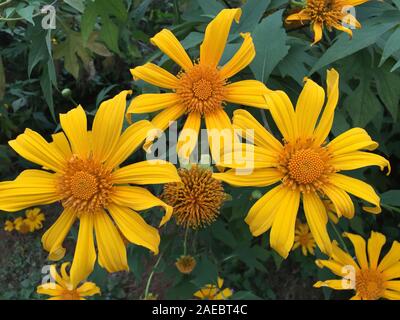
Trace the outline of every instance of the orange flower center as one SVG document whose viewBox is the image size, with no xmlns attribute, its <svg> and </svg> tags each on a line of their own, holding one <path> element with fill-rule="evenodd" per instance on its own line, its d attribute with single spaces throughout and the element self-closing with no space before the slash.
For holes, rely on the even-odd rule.
<svg viewBox="0 0 400 320">
<path fill-rule="evenodd" d="M 28 223 L 24 221 L 22 222 L 21 223 L 19 227 L 19 230 L 18 230 L 21 234 L 25 234 L 30 232 L 30 227 Z"/>
<path fill-rule="evenodd" d="M 111 171 L 103 166 L 102 164 L 92 158 L 86 159 L 80 159 L 75 156 L 69 160 L 64 174 L 59 178 L 57 187 L 62 199 L 63 207 L 75 209 L 74 210 L 79 213 L 93 213 L 107 205 L 113 189 L 113 185 L 111 177 Z"/>
<path fill-rule="evenodd" d="M 325 22 L 328 26 L 332 26 L 340 21 L 345 14 L 342 12 L 343 4 L 340 0 L 307 0 L 307 6 L 306 10 L 310 14 L 312 21 Z"/>
<path fill-rule="evenodd" d="M 366 300 L 376 300 L 382 297 L 384 290 L 384 281 L 381 273 L 376 270 L 368 269 L 363 269 L 358 271 L 356 275 L 356 291 L 357 295 Z"/>
<path fill-rule="evenodd" d="M 220 76 L 220 72 L 216 68 L 212 68 L 206 65 L 195 64 L 192 68 L 179 74 L 178 76 L 180 80 L 179 85 L 175 92 L 181 97 L 182 103 L 186 108 L 187 113 L 197 112 L 203 115 L 214 111 L 222 106 L 224 98 L 224 86 L 227 82 Z"/>
<path fill-rule="evenodd" d="M 80 300 L 81 297 L 80 297 L 79 293 L 75 290 L 64 290 L 61 296 L 63 300 Z"/>
<path fill-rule="evenodd" d="M 313 145 L 313 142 L 310 138 L 303 141 L 299 140 L 294 143 L 286 143 L 283 151 L 278 158 L 278 169 L 284 174 L 283 183 L 288 186 L 294 189 L 298 189 L 303 192 L 309 192 L 319 190 L 323 184 L 328 182 L 327 179 L 329 174 L 334 172 L 333 166 L 329 164 L 330 155 L 329 150 L 325 147 L 317 146 Z"/>
</svg>

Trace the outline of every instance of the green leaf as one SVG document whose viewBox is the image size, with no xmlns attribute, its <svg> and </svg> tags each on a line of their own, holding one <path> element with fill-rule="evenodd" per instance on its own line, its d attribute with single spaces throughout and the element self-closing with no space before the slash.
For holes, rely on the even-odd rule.
<svg viewBox="0 0 400 320">
<path fill-rule="evenodd" d="M 196 277 L 193 281 L 198 287 L 202 287 L 206 284 L 212 284 L 217 282 L 218 273 L 217 266 L 210 261 L 206 256 L 203 256 L 197 265 L 192 274 Z"/>
<path fill-rule="evenodd" d="M 400 87 L 400 76 L 394 73 L 390 73 L 388 69 L 378 68 L 374 73 L 374 78 L 375 76 L 378 94 L 387 109 L 395 121 L 396 121 L 398 114 L 399 109 L 400 93 L 399 89 Z"/>
<path fill-rule="evenodd" d="M 380 111 L 380 103 L 375 94 L 372 92 L 370 87 L 371 85 L 370 78 L 361 78 L 359 86 L 354 91 L 346 100 L 344 104 L 345 108 L 353 122 L 353 125 L 356 126 L 364 127 L 375 118 L 376 114 Z"/>
<path fill-rule="evenodd" d="M 5 72 L 1 55 L 0 56 L 0 102 L 3 98 L 5 93 L 5 87 L 6 83 Z"/>
<path fill-rule="evenodd" d="M 83 0 L 64 0 L 64 2 L 71 6 L 71 7 L 75 9 L 81 13 L 83 13 L 85 9 L 85 5 Z"/>
<path fill-rule="evenodd" d="M 53 92 L 51 76 L 51 67 L 48 65 L 53 63 L 50 60 L 46 66 L 45 66 L 41 76 L 40 79 L 40 83 L 43 94 L 50 111 L 51 114 L 54 121 L 56 121 L 56 119 L 54 109 Z"/>
<path fill-rule="evenodd" d="M 399 50 L 400 50 L 400 27 L 398 27 L 391 35 L 388 39 L 385 45 L 384 49 L 379 66 L 380 66 L 394 53 Z"/>
<path fill-rule="evenodd" d="M 257 53 L 253 61 L 250 65 L 250 67 L 257 80 L 259 80 L 265 83 L 273 70 L 277 65 L 289 52 L 289 46 L 286 45 L 287 35 L 282 25 L 282 18 L 283 10 L 280 10 L 262 20 L 260 24 L 256 27 L 253 33 L 253 40 Z"/>
<path fill-rule="evenodd" d="M 397 24 L 398 24 L 400 18 L 398 14 L 388 14 L 388 16 L 376 18 L 365 22 L 360 30 L 353 30 L 353 37 L 351 40 L 347 34 L 343 33 L 337 37 L 337 41 L 330 47 L 326 51 L 313 67 L 310 73 L 311 74 L 336 61 L 352 54 L 375 43 L 381 35 L 382 35 Z"/>
<path fill-rule="evenodd" d="M 89 2 L 89 3 L 86 7 L 81 19 L 81 32 L 83 40 L 86 43 L 92 31 L 93 31 L 96 20 L 98 14 L 96 6 L 94 2 Z"/>
<path fill-rule="evenodd" d="M 237 291 L 239 292 L 235 292 L 230 298 L 230 299 L 235 300 L 261 300 L 261 298 L 249 291 Z"/>
<path fill-rule="evenodd" d="M 215 0 L 197 0 L 197 2 L 203 11 L 205 15 L 212 17 L 216 16 L 221 10 L 225 8 L 222 4 Z"/>
<path fill-rule="evenodd" d="M 381 202 L 388 205 L 393 206 L 400 207 L 400 190 L 390 190 L 386 192 L 385 191 L 382 195 L 381 193 Z"/>
<path fill-rule="evenodd" d="M 102 27 L 101 31 L 100 38 L 106 44 L 109 49 L 117 53 L 119 53 L 118 40 L 119 34 L 119 30 L 117 26 L 113 23 L 111 21 L 107 16 L 107 18 L 103 17 L 102 20 Z"/>
<path fill-rule="evenodd" d="M 252 32 L 259 22 L 271 1 L 269 0 L 252 0 L 246 2 L 242 8 L 242 15 L 240 19 L 240 23 L 232 25 L 232 33 L 248 32 Z"/>
<path fill-rule="evenodd" d="M 236 241 L 232 233 L 227 230 L 222 222 L 218 220 L 219 221 L 214 222 L 210 227 L 211 232 L 214 238 L 221 241 L 227 245 L 233 248 L 236 246 Z"/>
<path fill-rule="evenodd" d="M 396 5 L 399 10 L 400 10 L 400 0 L 392 0 L 395 5 Z"/>
<path fill-rule="evenodd" d="M 35 10 L 35 6 L 31 5 L 25 7 L 16 9 L 16 12 L 23 18 L 33 25 L 35 25 L 34 21 L 33 20 L 33 11 Z"/>
</svg>

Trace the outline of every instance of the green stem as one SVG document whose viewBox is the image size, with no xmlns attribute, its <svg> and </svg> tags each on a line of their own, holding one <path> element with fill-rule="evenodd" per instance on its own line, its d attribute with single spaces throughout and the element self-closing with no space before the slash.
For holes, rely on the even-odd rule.
<svg viewBox="0 0 400 320">
<path fill-rule="evenodd" d="M 341 246 L 343 247 L 348 254 L 350 254 L 350 253 L 347 246 L 346 245 L 342 236 L 337 229 L 334 223 L 329 219 L 329 223 L 330 223 L 339 241 Z"/>
<path fill-rule="evenodd" d="M 160 254 L 158 259 L 153 267 L 153 268 L 150 274 L 146 284 L 144 295 L 144 299 L 146 299 L 148 295 L 151 282 L 155 272 L 161 260 L 163 254 Z"/>
<path fill-rule="evenodd" d="M 184 250 L 183 255 L 186 256 L 187 254 L 187 240 L 189 227 L 187 227 L 185 231 L 184 241 L 183 248 Z"/>
</svg>

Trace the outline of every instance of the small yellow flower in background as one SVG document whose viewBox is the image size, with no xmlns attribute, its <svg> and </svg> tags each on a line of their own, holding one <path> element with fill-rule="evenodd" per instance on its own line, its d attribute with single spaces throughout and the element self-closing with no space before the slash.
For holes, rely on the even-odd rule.
<svg viewBox="0 0 400 320">
<path fill-rule="evenodd" d="M 217 286 L 213 284 L 208 284 L 198 291 L 194 293 L 194 296 L 200 299 L 205 300 L 224 300 L 229 298 L 233 293 L 233 291 L 229 288 L 222 289 L 223 284 L 224 280 L 218 277 L 217 284 Z"/>
<path fill-rule="evenodd" d="M 179 257 L 176 262 L 175 265 L 180 272 L 184 274 L 190 274 L 194 269 L 196 265 L 196 261 L 195 258 L 189 255 L 183 255 Z"/>
<path fill-rule="evenodd" d="M 177 224 L 185 228 L 190 228 L 195 229 L 207 226 L 216 220 L 220 212 L 220 209 L 226 197 L 221 182 L 213 178 L 211 169 L 207 169 L 193 164 L 190 169 L 179 168 L 178 173 L 181 178 L 181 182 L 177 182 L 165 184 L 163 193 L 161 197 L 167 204 L 173 207 L 173 213 L 176 220 Z"/>
<path fill-rule="evenodd" d="M 96 295 L 101 293 L 99 287 L 97 287 L 95 283 L 91 282 L 85 282 L 78 286 L 77 284 L 73 284 L 70 277 L 67 272 L 66 268 L 69 266 L 70 262 L 64 262 L 61 267 L 61 276 L 56 269 L 56 265 L 50 265 L 50 274 L 52 279 L 56 283 L 47 283 L 37 286 L 37 293 L 40 294 L 51 296 L 48 300 L 85 300 L 85 297 Z"/>
<path fill-rule="evenodd" d="M 214 155 L 220 150 L 215 150 L 210 130 L 215 129 L 220 131 L 232 128 L 231 121 L 223 107 L 225 102 L 267 109 L 263 94 L 270 92 L 263 83 L 255 80 L 246 80 L 230 83 L 227 80 L 239 72 L 251 63 L 255 56 L 255 48 L 251 37 L 249 33 L 242 34 L 243 42 L 241 46 L 229 62 L 220 67 L 219 63 L 226 45 L 232 22 L 238 22 L 242 13 L 241 9 L 223 9 L 206 27 L 204 39 L 200 49 L 200 59 L 194 63 L 171 31 L 164 29 L 151 38 L 151 43 L 156 46 L 183 69 L 176 77 L 155 64 L 149 63 L 130 70 L 135 80 L 140 79 L 159 87 L 171 90 L 172 92 L 157 94 L 143 94 L 133 99 L 127 111 L 128 114 L 148 113 L 163 110 L 151 120 L 153 125 L 162 131 L 169 127 L 170 121 L 174 121 L 186 114 L 186 121 L 183 129 L 190 129 L 196 136 L 180 136 L 177 145 L 178 154 L 187 157 L 191 154 L 197 143 L 197 138 L 203 116 L 209 133 L 209 140 L 212 154 Z M 145 148 L 149 148 L 154 137 L 146 141 Z M 185 143 L 185 148 L 181 148 Z"/>
<path fill-rule="evenodd" d="M 352 30 L 348 27 L 350 26 L 354 28 L 361 28 L 360 24 L 354 16 L 348 12 L 348 8 L 363 4 L 370 0 L 307 0 L 305 8 L 299 12 L 291 15 L 286 18 L 286 22 L 300 21 L 301 23 L 304 21 L 310 21 L 314 34 L 314 44 L 318 42 L 322 39 L 323 29 L 325 27 L 330 31 L 334 28 L 338 30 L 346 32 L 351 38 L 352 34 Z"/>
<path fill-rule="evenodd" d="M 8 144 L 24 158 L 41 166 L 43 170 L 25 170 L 13 181 L 0 182 L 0 210 L 13 212 L 37 205 L 44 205 L 60 201 L 65 208 L 56 221 L 43 235 L 42 242 L 44 249 L 49 252 L 49 259 L 58 261 L 65 255 L 64 240 L 73 224 L 79 219 L 79 231 L 71 271 L 71 282 L 75 286 L 92 272 L 97 257 L 94 239 L 95 232 L 99 264 L 111 273 L 128 269 L 126 247 L 120 235 L 119 230 L 129 242 L 145 247 L 157 254 L 160 240 L 159 231 L 150 225 L 136 212 L 158 206 L 164 207 L 166 211 L 160 225 L 168 221 L 172 214 L 172 208 L 139 185 L 159 184 L 180 181 L 176 168 L 171 163 L 164 161 L 144 161 L 124 166 L 120 166 L 143 142 L 152 126 L 149 121 L 140 121 L 133 124 L 121 134 L 126 106 L 126 98 L 130 91 L 124 91 L 101 104 L 93 121 L 92 130 L 88 132 L 86 112 L 79 106 L 60 116 L 62 132 L 53 135 L 53 140 L 50 144 L 38 133 L 28 129 Z"/>
<path fill-rule="evenodd" d="M 335 224 L 337 224 L 339 222 L 339 218 L 335 210 L 336 210 L 334 205 L 332 201 L 328 200 L 323 200 L 323 203 L 327 212 L 328 218 Z"/>
<path fill-rule="evenodd" d="M 40 208 L 33 208 L 35 209 L 26 210 L 25 215 L 31 226 L 31 232 L 35 231 L 33 230 L 38 230 L 42 228 L 43 227 L 42 223 L 45 219 L 45 217 Z"/>
<path fill-rule="evenodd" d="M 378 143 L 373 140 L 363 128 L 353 128 L 341 134 L 328 143 L 326 141 L 330 132 L 339 95 L 339 74 L 333 69 L 327 72 L 327 101 L 324 109 L 325 95 L 324 89 L 311 80 L 307 80 L 297 102 L 295 110 L 288 96 L 283 91 L 274 91 L 265 96 L 272 116 L 283 137 L 282 143 L 273 136 L 246 110 L 235 110 L 233 121 L 235 127 L 241 129 L 255 128 L 252 158 L 239 162 L 234 160 L 243 159 L 241 150 L 248 150 L 249 145 L 245 144 L 230 153 L 226 153 L 219 165 L 232 169 L 222 173 L 214 173 L 213 177 L 235 186 L 246 186 L 263 187 L 277 184 L 253 205 L 245 220 L 254 236 L 258 236 L 270 229 L 270 245 L 285 259 L 293 246 L 296 220 L 300 203 L 302 201 L 307 223 L 320 250 L 330 255 L 332 248 L 326 225 L 328 221 L 327 211 L 322 200 L 327 198 L 331 200 L 338 216 L 353 218 L 355 211 L 350 194 L 374 205 L 362 208 L 366 211 L 376 213 L 381 212 L 379 197 L 370 185 L 358 179 L 338 173 L 342 171 L 352 170 L 374 165 L 383 170 L 387 167 L 390 174 L 390 164 L 385 158 L 379 155 L 361 150 L 373 151 L 378 147 Z M 238 169 L 254 168 L 250 174 L 239 174 Z"/>
<path fill-rule="evenodd" d="M 22 234 L 26 234 L 33 231 L 32 228 L 32 226 L 29 220 L 25 218 L 19 217 L 14 220 L 15 230 Z"/>
<path fill-rule="evenodd" d="M 336 290 L 342 290 L 351 289 L 355 291 L 355 295 L 350 299 L 361 300 L 374 300 L 382 298 L 393 300 L 400 300 L 400 242 L 394 241 L 391 248 L 387 254 L 380 260 L 381 250 L 387 240 L 383 234 L 376 232 L 372 232 L 367 244 L 361 236 L 349 233 L 343 234 L 349 238 L 354 247 L 357 262 L 347 253 L 342 250 L 333 242 L 333 248 L 332 255 L 330 260 L 316 260 L 317 265 L 322 268 L 325 267 L 329 269 L 336 275 L 344 279 L 319 281 L 313 286 L 317 288 L 324 287 L 329 287 Z"/>
<path fill-rule="evenodd" d="M 315 240 L 307 224 L 308 223 L 303 223 L 302 224 L 300 220 L 297 220 L 296 225 L 294 243 L 292 250 L 294 250 L 300 247 L 304 256 L 307 256 L 309 252 L 311 255 L 315 255 L 314 249 L 315 251 L 316 244 Z"/>
<path fill-rule="evenodd" d="M 11 220 L 6 220 L 4 226 L 4 230 L 8 232 L 9 232 L 13 231 L 15 227 L 14 222 L 10 221 Z"/>
</svg>

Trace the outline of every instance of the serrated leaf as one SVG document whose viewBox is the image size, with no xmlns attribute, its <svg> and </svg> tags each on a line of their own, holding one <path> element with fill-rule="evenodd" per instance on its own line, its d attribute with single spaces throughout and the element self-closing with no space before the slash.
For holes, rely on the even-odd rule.
<svg viewBox="0 0 400 320">
<path fill-rule="evenodd" d="M 92 31 L 93 31 L 96 20 L 98 13 L 95 5 L 94 2 L 89 2 L 89 3 L 86 7 L 81 19 L 81 32 L 83 40 L 86 43 Z"/>
<path fill-rule="evenodd" d="M 388 39 L 385 45 L 381 59 L 380 64 L 380 66 L 395 52 L 400 50 L 400 27 L 398 27 L 391 35 Z"/>
<path fill-rule="evenodd" d="M 250 65 L 250 67 L 257 80 L 264 82 L 267 81 L 272 71 L 277 65 L 289 52 L 289 46 L 286 45 L 287 35 L 282 24 L 282 18 L 283 10 L 280 10 L 262 20 L 260 24 L 256 27 L 253 33 L 253 40 L 257 53 L 253 61 Z"/>
<path fill-rule="evenodd" d="M 388 16 L 372 19 L 364 23 L 361 29 L 353 31 L 353 38 L 350 40 L 347 34 L 343 33 L 337 37 L 337 41 L 330 47 L 326 51 L 313 67 L 310 73 L 311 74 L 336 61 L 352 54 L 375 43 L 379 37 L 392 28 L 397 24 L 398 24 L 400 16 L 395 14 L 388 14 Z"/>
</svg>

